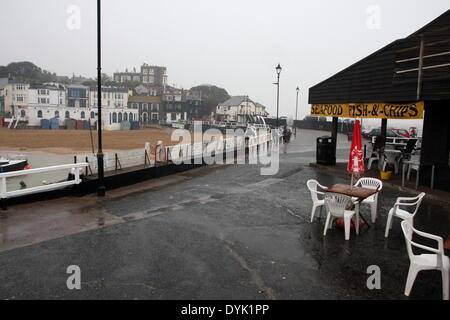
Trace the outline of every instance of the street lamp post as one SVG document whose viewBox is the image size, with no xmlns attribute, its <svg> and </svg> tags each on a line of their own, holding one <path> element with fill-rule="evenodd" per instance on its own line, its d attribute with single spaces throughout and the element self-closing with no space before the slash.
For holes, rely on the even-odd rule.
<svg viewBox="0 0 450 320">
<path fill-rule="evenodd" d="M 97 51 L 98 65 L 97 69 L 98 73 L 97 78 L 97 103 L 98 119 L 97 123 L 98 135 L 98 150 L 97 154 L 98 176 L 98 181 L 97 192 L 98 196 L 104 196 L 106 189 L 104 183 L 104 162 L 102 148 L 102 126 L 101 107 L 102 103 L 101 84 L 101 0 L 97 0 Z"/>
<path fill-rule="evenodd" d="M 295 120 L 298 120 L 298 100 L 299 88 L 297 85 L 296 92 L 296 107 Z M 297 128 L 295 124 L 294 128 L 295 126 L 295 136 L 296 134 Z"/>
<path fill-rule="evenodd" d="M 279 126 L 279 86 L 280 74 L 282 70 L 282 68 L 279 63 L 277 67 L 276 66 L 277 80 L 277 112 L 276 125 L 277 130 Z"/>
</svg>

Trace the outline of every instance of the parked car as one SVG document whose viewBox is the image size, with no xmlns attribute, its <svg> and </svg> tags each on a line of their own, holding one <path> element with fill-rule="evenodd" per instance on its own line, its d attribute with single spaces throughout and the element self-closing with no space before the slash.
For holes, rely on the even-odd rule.
<svg viewBox="0 0 450 320">
<path fill-rule="evenodd" d="M 411 139 L 411 136 L 409 132 L 405 129 L 389 128 L 389 130 L 391 130 L 395 132 L 396 133 L 401 136 L 409 139 L 410 137 Z"/>
<path fill-rule="evenodd" d="M 372 129 L 367 135 L 368 138 L 370 139 L 375 136 L 380 136 L 381 134 L 381 129 L 379 128 L 377 129 Z M 391 129 L 387 129 L 386 133 L 386 137 L 403 137 L 397 133 L 393 130 Z"/>
</svg>

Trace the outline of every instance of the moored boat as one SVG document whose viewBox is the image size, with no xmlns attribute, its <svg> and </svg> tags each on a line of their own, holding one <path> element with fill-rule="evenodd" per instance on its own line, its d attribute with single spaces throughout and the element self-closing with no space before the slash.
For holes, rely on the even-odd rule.
<svg viewBox="0 0 450 320">
<path fill-rule="evenodd" d="M 14 160 L 4 159 L 0 159 L 0 173 L 22 170 L 29 167 L 28 161 L 25 159 Z"/>
</svg>

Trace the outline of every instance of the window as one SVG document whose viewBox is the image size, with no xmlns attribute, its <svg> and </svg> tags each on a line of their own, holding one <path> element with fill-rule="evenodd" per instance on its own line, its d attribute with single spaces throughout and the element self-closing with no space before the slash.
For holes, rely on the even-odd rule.
<svg viewBox="0 0 450 320">
<path fill-rule="evenodd" d="M 16 101 L 19 102 L 24 102 L 25 98 L 24 95 L 18 95 L 20 94 L 16 95 Z"/>
<path fill-rule="evenodd" d="M 70 118 L 70 112 L 68 111 L 65 112 L 65 117 L 66 119 Z"/>
<path fill-rule="evenodd" d="M 20 115 L 22 116 L 20 117 L 25 117 L 26 113 L 25 110 L 21 110 Z"/>
<path fill-rule="evenodd" d="M 112 115 L 112 121 L 113 123 L 117 123 L 117 114 L 114 112 Z"/>
<path fill-rule="evenodd" d="M 124 121 L 128 121 L 128 114 L 126 113 L 124 113 L 124 118 L 123 119 Z"/>
<path fill-rule="evenodd" d="M 81 117 L 83 120 L 85 117 L 85 112 L 83 111 L 82 110 L 80 118 Z"/>
<path fill-rule="evenodd" d="M 42 111 L 40 110 L 38 110 L 37 115 L 38 118 L 42 118 Z"/>
<path fill-rule="evenodd" d="M 86 100 L 80 100 L 80 107 L 81 107 L 85 108 L 86 106 Z"/>
<path fill-rule="evenodd" d="M 55 118 L 59 118 L 59 111 L 55 111 Z"/>
<path fill-rule="evenodd" d="M 68 107 L 75 107 L 75 100 L 68 100 Z"/>
<path fill-rule="evenodd" d="M 176 113 L 171 113 L 171 120 L 176 120 Z"/>
<path fill-rule="evenodd" d="M 154 120 L 158 120 L 158 114 L 156 113 L 152 113 L 152 119 Z"/>
<path fill-rule="evenodd" d="M 130 111 L 129 116 L 129 121 L 133 121 L 133 115 Z"/>
<path fill-rule="evenodd" d="M 122 113 L 118 113 L 118 122 L 121 123 L 122 121 Z"/>
<path fill-rule="evenodd" d="M 95 113 L 92 111 L 90 114 L 90 118 L 93 118 L 91 119 L 95 118 Z"/>
</svg>

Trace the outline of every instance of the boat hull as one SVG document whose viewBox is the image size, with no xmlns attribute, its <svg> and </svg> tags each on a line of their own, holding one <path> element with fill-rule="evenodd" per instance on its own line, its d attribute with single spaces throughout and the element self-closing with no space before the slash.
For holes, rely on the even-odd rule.
<svg viewBox="0 0 450 320">
<path fill-rule="evenodd" d="M 0 165 L 0 173 L 2 173 L 14 171 L 23 170 L 26 166 L 28 164 L 27 160 L 21 160 L 16 162 Z"/>
</svg>

